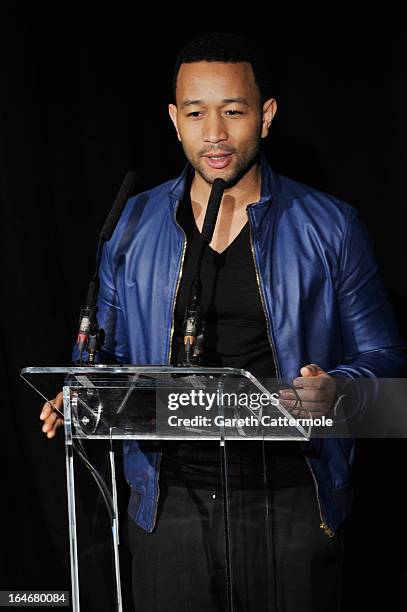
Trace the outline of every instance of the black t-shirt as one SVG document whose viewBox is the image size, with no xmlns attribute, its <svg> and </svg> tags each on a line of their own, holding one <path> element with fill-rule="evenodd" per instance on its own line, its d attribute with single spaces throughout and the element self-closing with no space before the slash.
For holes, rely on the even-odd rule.
<svg viewBox="0 0 407 612">
<path fill-rule="evenodd" d="M 201 270 L 202 295 L 201 306 L 205 326 L 203 362 L 205 366 L 233 367 L 246 369 L 258 378 L 275 378 L 275 366 L 267 331 L 266 320 L 258 286 L 251 247 L 249 226 L 247 222 L 240 233 L 220 255 L 209 246 L 205 250 Z M 200 234 L 194 219 L 189 192 L 177 209 L 177 221 L 186 233 L 187 243 L 181 280 L 176 301 L 172 360 L 174 364 L 182 360 L 183 351 L 184 322 L 191 284 L 196 272 L 196 267 L 200 245 Z"/>
<path fill-rule="evenodd" d="M 275 378 L 275 365 L 267 331 L 266 318 L 260 295 L 250 239 L 250 232 L 248 221 L 233 242 L 220 255 L 210 247 L 206 248 L 201 270 L 202 294 L 202 315 L 205 322 L 204 365 L 243 368 L 248 370 L 259 379 Z M 163 452 L 162 470 L 169 478 L 179 472 L 199 485 L 214 484 L 219 477 L 219 444 L 214 441 L 173 441 L 160 444 Z M 177 221 L 186 234 L 187 243 L 181 280 L 176 299 L 174 332 L 172 350 L 172 363 L 176 364 L 183 360 L 184 320 L 191 284 L 196 272 L 196 265 L 200 244 L 200 234 L 194 219 L 190 198 L 190 188 L 186 188 L 186 195 L 177 210 Z M 272 466 L 271 475 L 274 486 L 291 486 L 310 482 L 311 477 L 299 444 L 295 442 L 267 442 L 265 446 L 267 463 Z M 238 479 L 245 477 L 255 486 L 262 477 L 263 447 L 258 441 L 227 441 L 229 477 Z"/>
</svg>

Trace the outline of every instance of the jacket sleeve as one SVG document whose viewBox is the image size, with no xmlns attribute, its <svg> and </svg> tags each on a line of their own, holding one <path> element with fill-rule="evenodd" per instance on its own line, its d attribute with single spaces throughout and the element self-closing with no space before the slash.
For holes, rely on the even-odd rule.
<svg viewBox="0 0 407 612">
<path fill-rule="evenodd" d="M 97 353 L 96 360 L 97 363 L 130 363 L 128 344 L 128 335 L 125 320 L 116 289 L 114 274 L 110 260 L 109 243 L 107 242 L 103 247 L 99 273 L 100 283 L 100 290 L 97 305 L 98 305 L 97 318 L 99 327 L 103 329 L 105 333 L 105 340 L 101 350 Z M 77 345 L 73 349 L 72 357 L 73 361 L 77 360 L 79 356 Z M 87 357 L 86 351 L 83 357 Z"/>
<path fill-rule="evenodd" d="M 342 331 L 344 362 L 328 372 L 331 376 L 357 378 L 388 378 L 403 377 L 406 372 L 406 360 L 405 347 L 399 336 L 393 311 L 379 274 L 378 267 L 373 254 L 372 243 L 367 231 L 358 219 L 355 209 L 349 208 L 347 227 L 344 239 L 339 271 L 337 277 L 337 299 Z"/>
</svg>

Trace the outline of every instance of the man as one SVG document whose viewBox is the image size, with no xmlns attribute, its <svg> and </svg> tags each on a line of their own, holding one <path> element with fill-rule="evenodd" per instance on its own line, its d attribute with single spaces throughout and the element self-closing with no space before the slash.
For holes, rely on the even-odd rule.
<svg viewBox="0 0 407 612">
<path fill-rule="evenodd" d="M 182 359 L 183 322 L 208 198 L 214 180 L 219 176 L 227 182 L 212 242 L 202 265 L 206 364 L 244 368 L 260 378 L 293 378 L 298 394 L 312 415 L 326 415 L 335 399 L 335 377 L 389 377 L 403 374 L 404 358 L 390 308 L 380 282 L 368 238 L 351 207 L 333 197 L 273 172 L 261 154 L 261 140 L 266 138 L 277 109 L 262 60 L 247 41 L 238 36 L 214 34 L 192 41 L 180 53 L 174 71 L 175 104 L 169 104 L 169 113 L 189 163 L 180 177 L 130 199 L 112 238 L 103 251 L 98 319 L 107 334 L 101 360 L 138 364 L 175 364 Z M 351 500 L 351 466 L 355 447 L 351 440 L 323 439 L 305 445 L 277 443 L 264 446 L 272 491 L 266 502 L 262 483 L 258 483 L 259 445 L 231 443 L 233 586 L 228 593 L 236 610 L 277 610 L 339 610 L 342 551 L 342 526 L 349 512 Z M 124 468 L 131 490 L 126 536 L 133 555 L 133 591 L 137 610 L 220 610 L 226 607 L 224 536 L 222 532 L 220 483 L 213 444 L 160 444 L 125 443 Z M 47 405 L 42 409 L 43 431 L 51 438 L 62 421 Z M 267 505 L 273 517 L 271 552 L 264 544 L 270 524 L 261 520 Z M 285 393 L 288 407 L 292 395 Z"/>
</svg>

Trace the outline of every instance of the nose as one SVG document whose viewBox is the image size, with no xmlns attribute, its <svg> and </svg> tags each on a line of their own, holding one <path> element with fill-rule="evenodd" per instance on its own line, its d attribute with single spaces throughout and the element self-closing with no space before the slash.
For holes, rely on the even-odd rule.
<svg viewBox="0 0 407 612">
<path fill-rule="evenodd" d="M 204 123 L 203 136 L 203 140 L 213 144 L 227 140 L 228 134 L 225 125 L 221 116 L 217 113 L 209 113 Z"/>
</svg>

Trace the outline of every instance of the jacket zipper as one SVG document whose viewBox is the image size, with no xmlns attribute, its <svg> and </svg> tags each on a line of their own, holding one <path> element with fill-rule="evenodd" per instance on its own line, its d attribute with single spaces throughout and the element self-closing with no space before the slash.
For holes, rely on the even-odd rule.
<svg viewBox="0 0 407 612">
<path fill-rule="evenodd" d="M 324 519 L 320 502 L 319 495 L 318 484 L 311 466 L 308 458 L 305 457 L 307 464 L 309 468 L 315 485 L 317 501 L 318 502 L 319 512 L 321 520 L 320 527 L 324 532 L 327 536 L 331 538 L 335 536 L 335 532 L 331 529 Z"/>
<path fill-rule="evenodd" d="M 170 335 L 169 342 L 168 363 L 171 364 L 172 348 L 172 342 L 175 325 L 175 310 L 176 300 L 181 280 L 187 242 L 185 233 L 182 227 L 178 223 L 176 219 L 176 215 L 180 200 L 177 200 L 175 208 L 174 216 L 176 225 L 180 228 L 184 236 L 183 248 L 181 262 L 178 275 L 177 282 L 174 295 L 172 307 L 172 315 Z M 153 520 L 153 528 L 155 526 L 158 508 L 158 501 L 160 494 L 159 480 L 162 455 L 160 451 L 157 467 L 157 495 L 154 515 Z"/>
<path fill-rule="evenodd" d="M 172 309 L 172 314 L 170 335 L 169 342 L 168 363 L 171 364 L 172 348 L 172 343 L 175 326 L 175 309 L 177 296 L 182 276 L 183 267 L 186 249 L 187 243 L 186 235 L 183 229 L 177 221 L 176 216 L 178 207 L 180 203 L 180 200 L 178 200 L 175 207 L 174 216 L 175 222 L 178 228 L 181 230 L 184 237 L 182 254 L 181 263 L 179 270 L 178 277 L 173 300 Z"/>
<path fill-rule="evenodd" d="M 279 368 L 274 345 L 272 339 L 270 328 L 270 324 L 265 305 L 264 295 L 262 290 L 256 257 L 253 242 L 253 236 L 250 213 L 249 207 L 246 208 L 247 212 L 249 224 L 250 243 L 251 247 L 257 282 L 261 299 L 263 310 L 265 317 L 268 337 L 272 352 L 274 364 L 275 366 L 277 375 L 281 378 L 281 373 Z M 318 483 L 317 482 L 314 473 L 307 457 L 305 458 L 314 482 L 318 506 L 321 522 L 320 527 L 328 537 L 332 537 L 336 534 L 329 526 L 324 518 L 319 497 Z"/>
<path fill-rule="evenodd" d="M 253 239 L 252 226 L 250 220 L 250 212 L 247 206 L 247 213 L 249 225 L 250 245 L 254 264 L 255 272 L 260 296 L 266 323 L 267 333 L 270 346 L 272 351 L 274 366 L 278 377 L 281 378 L 281 374 L 277 359 L 274 345 L 271 334 L 270 328 L 270 324 L 269 319 L 267 315 L 264 298 L 263 292 L 261 286 L 255 252 L 253 243 Z"/>
</svg>

